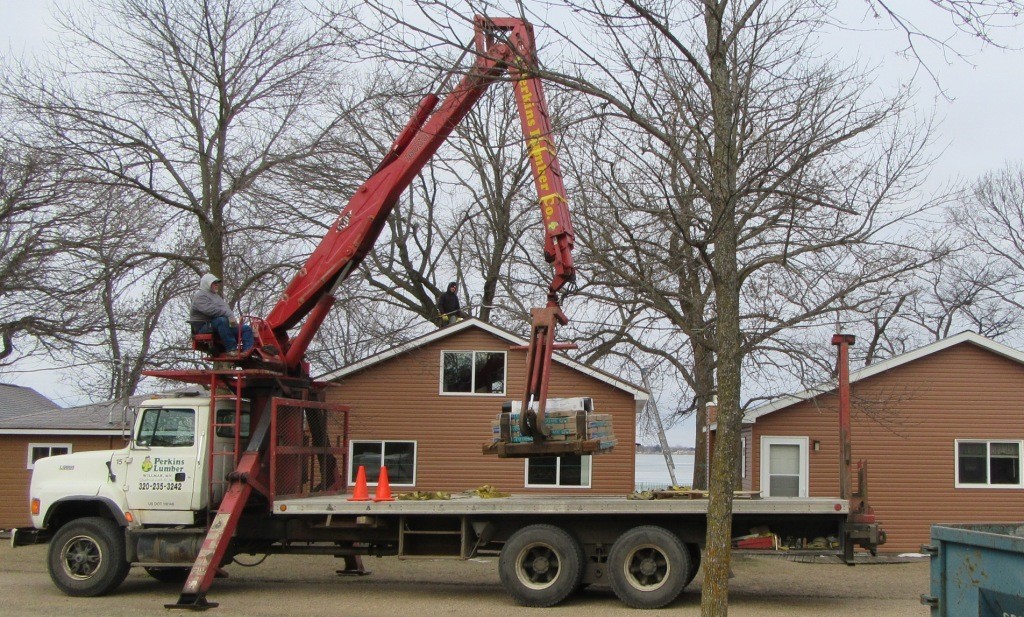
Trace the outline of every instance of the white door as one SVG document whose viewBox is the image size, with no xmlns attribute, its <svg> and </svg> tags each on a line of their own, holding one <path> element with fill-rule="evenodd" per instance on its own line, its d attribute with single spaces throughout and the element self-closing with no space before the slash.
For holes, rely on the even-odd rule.
<svg viewBox="0 0 1024 617">
<path fill-rule="evenodd" d="M 761 466 L 760 479 L 762 495 L 766 497 L 808 497 L 808 439 L 804 437 L 772 437 L 762 436 L 761 441 Z"/>
<path fill-rule="evenodd" d="M 172 408 L 154 407 L 142 409 L 136 436 L 132 443 L 130 456 L 125 475 L 125 490 L 129 508 L 138 511 L 155 511 L 176 512 L 190 515 L 192 501 L 199 469 L 198 452 L 200 446 L 196 433 L 196 410 L 191 408 Z M 166 520 L 157 516 L 153 521 Z"/>
</svg>

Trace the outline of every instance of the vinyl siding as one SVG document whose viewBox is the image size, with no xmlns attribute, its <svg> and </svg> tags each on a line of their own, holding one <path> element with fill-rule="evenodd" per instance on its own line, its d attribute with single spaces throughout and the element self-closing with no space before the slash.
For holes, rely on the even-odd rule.
<svg viewBox="0 0 1024 617">
<path fill-rule="evenodd" d="M 28 451 L 29 444 L 48 444 L 71 443 L 73 452 L 113 449 L 123 447 L 123 442 L 119 437 L 93 436 L 74 436 L 44 435 L 40 436 L 24 435 L 0 435 L 0 459 L 6 462 L 0 469 L 0 529 L 29 526 L 31 522 L 29 514 L 29 489 L 32 470 L 27 469 Z"/>
<path fill-rule="evenodd" d="M 881 549 L 887 552 L 914 552 L 930 540 L 930 526 L 935 523 L 964 522 L 1007 522 L 1024 520 L 1024 489 L 955 488 L 955 443 L 956 439 L 1024 440 L 1024 402 L 1019 389 L 1024 380 L 1024 366 L 966 342 L 852 384 L 852 454 L 854 463 L 865 458 L 869 463 L 869 500 L 888 535 L 888 543 Z M 809 488 L 811 496 L 837 496 L 839 460 L 837 397 L 831 393 L 760 417 L 753 426 L 752 479 L 756 490 L 760 486 L 760 436 L 804 436 L 822 443 L 818 452 L 809 447 Z M 853 484 L 856 491 L 856 472 L 854 468 Z"/>
<path fill-rule="evenodd" d="M 590 396 L 595 400 L 595 412 L 613 414 L 613 428 L 619 444 L 612 453 L 593 456 L 591 489 L 572 488 L 550 489 L 525 487 L 525 463 L 523 459 L 502 459 L 481 454 L 481 446 L 490 440 L 491 421 L 497 417 L 503 402 L 521 397 L 525 381 L 525 351 L 509 351 L 508 343 L 481 330 L 469 329 L 346 377 L 327 390 L 327 401 L 350 405 L 350 440 L 408 440 L 417 442 L 416 486 L 395 490 L 444 491 L 457 492 L 489 484 L 503 491 L 521 493 L 549 493 L 626 494 L 634 489 L 635 402 L 632 395 L 570 368 L 556 364 L 552 367 L 549 397 Z M 507 352 L 506 396 L 473 395 L 440 395 L 441 352 L 460 350 Z"/>
</svg>

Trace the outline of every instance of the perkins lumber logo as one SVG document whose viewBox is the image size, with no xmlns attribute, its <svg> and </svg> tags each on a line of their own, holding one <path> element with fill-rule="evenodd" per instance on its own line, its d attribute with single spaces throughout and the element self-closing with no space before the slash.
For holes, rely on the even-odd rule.
<svg viewBox="0 0 1024 617">
<path fill-rule="evenodd" d="M 153 464 L 150 457 L 147 455 L 141 465 L 141 468 L 144 473 L 153 470 Z"/>
</svg>

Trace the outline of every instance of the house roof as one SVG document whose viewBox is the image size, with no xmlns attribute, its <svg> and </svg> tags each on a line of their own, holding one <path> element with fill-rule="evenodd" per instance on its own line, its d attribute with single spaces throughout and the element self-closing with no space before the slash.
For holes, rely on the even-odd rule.
<svg viewBox="0 0 1024 617">
<path fill-rule="evenodd" d="M 449 337 L 472 328 L 480 329 L 508 342 L 509 344 L 527 346 L 529 341 L 481 320 L 470 318 L 448 327 L 443 328 L 337 370 L 322 375 L 318 380 L 331 381 L 366 369 L 412 350 Z M 573 360 L 562 354 L 553 354 L 553 361 L 588 375 L 611 386 L 632 394 L 637 403 L 637 410 L 649 399 L 649 394 L 645 389 L 606 372 Z"/>
<path fill-rule="evenodd" d="M 59 405 L 31 388 L 9 384 L 0 383 L 0 421 L 45 410 L 58 409 Z"/>
<path fill-rule="evenodd" d="M 119 435 L 130 426 L 132 419 L 131 414 L 124 411 L 122 399 L 109 401 L 68 408 L 39 409 L 33 412 L 9 418 L 0 418 L 0 434 L 4 434 Z M 137 395 L 129 398 L 129 406 L 136 407 L 154 395 Z"/>
<path fill-rule="evenodd" d="M 972 332 L 963 332 L 875 364 L 850 372 L 850 382 L 853 383 L 896 368 L 938 352 L 962 344 L 971 344 L 1017 363 L 1024 365 L 1024 353 Z M 798 393 L 783 396 L 767 403 L 749 410 L 744 414 L 743 423 L 751 423 L 763 416 L 836 389 L 835 381 L 818 385 Z"/>
</svg>

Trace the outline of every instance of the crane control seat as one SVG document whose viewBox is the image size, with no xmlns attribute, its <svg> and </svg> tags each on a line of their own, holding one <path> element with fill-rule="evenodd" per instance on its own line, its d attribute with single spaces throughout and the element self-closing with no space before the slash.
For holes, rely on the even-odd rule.
<svg viewBox="0 0 1024 617">
<path fill-rule="evenodd" d="M 192 349 L 198 351 L 213 355 L 219 355 L 225 352 L 225 348 L 214 332 L 210 331 L 203 332 L 202 329 L 209 322 L 201 321 L 189 321 Z"/>
</svg>

